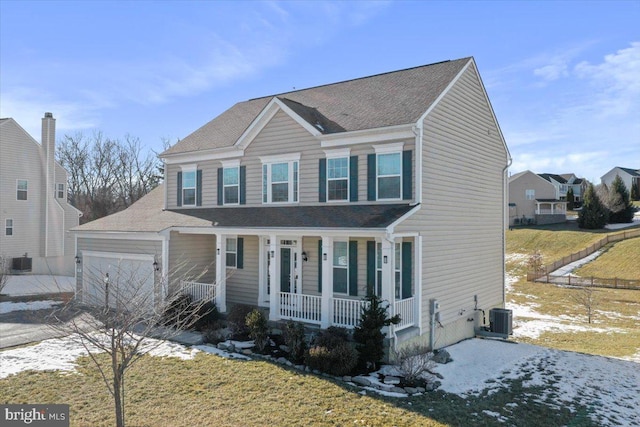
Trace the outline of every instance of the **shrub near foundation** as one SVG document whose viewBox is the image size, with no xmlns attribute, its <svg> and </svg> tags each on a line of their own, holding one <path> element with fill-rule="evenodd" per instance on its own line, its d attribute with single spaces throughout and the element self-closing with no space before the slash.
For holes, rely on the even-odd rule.
<svg viewBox="0 0 640 427">
<path fill-rule="evenodd" d="M 321 333 L 316 339 L 314 344 L 305 355 L 305 364 L 311 368 L 336 376 L 342 376 L 351 373 L 358 363 L 358 353 L 348 340 L 348 332 L 342 328 L 331 327 Z"/>
</svg>

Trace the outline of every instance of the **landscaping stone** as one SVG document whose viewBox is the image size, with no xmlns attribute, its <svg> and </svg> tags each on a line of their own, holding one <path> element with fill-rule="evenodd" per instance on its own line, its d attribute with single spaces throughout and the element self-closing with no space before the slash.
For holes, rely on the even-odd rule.
<svg viewBox="0 0 640 427">
<path fill-rule="evenodd" d="M 346 382 L 350 382 L 352 381 L 352 377 L 350 376 L 343 376 L 342 379 L 342 381 Z"/>
<path fill-rule="evenodd" d="M 436 350 L 432 359 L 435 362 L 440 364 L 444 364 L 448 363 L 452 361 L 450 354 L 446 351 L 446 350 L 442 349 L 440 350 Z"/>
<path fill-rule="evenodd" d="M 246 355 L 250 355 L 254 353 L 253 352 L 251 349 L 244 349 L 243 351 L 242 349 L 242 354 Z"/>
<path fill-rule="evenodd" d="M 353 378 L 352 377 L 352 381 L 357 384 L 359 385 L 366 386 L 371 386 L 372 384 L 370 380 L 362 376 L 357 376 Z"/>
<path fill-rule="evenodd" d="M 289 353 L 290 351 L 288 346 L 283 344 L 279 346 L 279 349 L 284 352 Z"/>
<path fill-rule="evenodd" d="M 423 387 L 416 387 L 417 392 L 419 393 L 423 393 L 427 390 Z"/>
<path fill-rule="evenodd" d="M 400 383 L 400 378 L 392 376 L 386 376 L 383 381 L 386 384 L 396 385 Z"/>
<path fill-rule="evenodd" d="M 390 391 L 398 393 L 406 393 L 404 388 L 398 387 L 392 387 Z"/>
<path fill-rule="evenodd" d="M 413 387 L 405 387 L 404 389 L 406 393 L 410 394 L 414 394 L 418 393 L 418 389 Z"/>
<path fill-rule="evenodd" d="M 441 384 L 439 381 L 434 381 L 436 382 L 431 382 L 426 385 L 426 391 L 433 391 L 437 389 Z"/>
</svg>

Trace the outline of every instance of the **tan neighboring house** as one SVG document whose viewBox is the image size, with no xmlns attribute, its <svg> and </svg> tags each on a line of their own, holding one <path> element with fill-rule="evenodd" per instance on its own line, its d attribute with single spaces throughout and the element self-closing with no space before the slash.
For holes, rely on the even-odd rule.
<svg viewBox="0 0 640 427">
<path fill-rule="evenodd" d="M 12 118 L 0 119 L 0 226 L 0 255 L 14 259 L 12 265 L 14 272 L 30 272 L 36 274 L 74 275 L 75 236 L 68 232 L 70 228 L 78 226 L 81 212 L 67 202 L 67 171 L 55 161 L 55 120 L 51 113 L 45 113 L 42 123 L 42 143 L 40 144 L 31 136 Z"/>
<path fill-rule="evenodd" d="M 473 58 L 464 58 L 239 102 L 160 155 L 165 163 L 165 184 L 122 212 L 80 226 L 75 229 L 81 264 L 77 278 L 79 298 L 100 297 L 106 272 L 133 271 L 158 299 L 163 295 L 162 281 L 185 261 L 192 272 L 206 271 L 195 283 L 180 283 L 186 289 L 212 289 L 218 308 L 225 313 L 233 303 L 262 307 L 273 321 L 289 319 L 324 328 L 334 325 L 351 328 L 357 324 L 362 298 L 373 292 L 388 302 L 390 315 L 399 314 L 402 322 L 387 332 L 392 344 L 419 340 L 435 349 L 475 335 L 477 328 L 487 322 L 490 308 L 504 308 L 504 232 L 506 225 L 506 172 L 510 156 Z"/>
<path fill-rule="evenodd" d="M 528 170 L 509 176 L 509 226 L 537 224 L 539 225 L 566 222 L 566 200 L 560 200 L 558 193 L 558 187 L 545 177 L 546 174 L 536 174 Z M 564 193 L 566 197 L 566 189 Z"/>
</svg>

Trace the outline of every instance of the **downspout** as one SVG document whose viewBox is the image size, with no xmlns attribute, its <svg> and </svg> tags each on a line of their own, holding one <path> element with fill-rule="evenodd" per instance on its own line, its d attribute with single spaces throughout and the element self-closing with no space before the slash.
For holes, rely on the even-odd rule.
<svg viewBox="0 0 640 427">
<path fill-rule="evenodd" d="M 502 249 L 503 258 L 502 267 L 503 273 L 502 277 L 503 283 L 502 291 L 503 297 L 503 309 L 506 304 L 506 289 L 505 282 L 506 272 L 506 268 L 504 260 L 504 256 L 506 249 L 506 234 L 505 232 L 508 225 L 508 183 L 507 170 L 511 165 L 513 160 L 507 149 L 508 161 L 502 171 L 503 183 L 503 215 L 502 238 Z"/>
</svg>

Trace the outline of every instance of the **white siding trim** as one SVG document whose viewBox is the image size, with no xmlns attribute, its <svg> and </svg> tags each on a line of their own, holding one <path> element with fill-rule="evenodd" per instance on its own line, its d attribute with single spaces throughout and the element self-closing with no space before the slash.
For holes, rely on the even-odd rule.
<svg viewBox="0 0 640 427">
<path fill-rule="evenodd" d="M 130 260 L 143 261 L 154 261 L 154 255 L 144 254 L 136 254 L 120 252 L 104 252 L 83 250 L 82 252 L 83 260 L 85 256 L 92 257 L 97 257 L 102 258 Z"/>
<path fill-rule="evenodd" d="M 75 231 L 76 237 L 77 238 L 110 239 L 137 240 L 145 240 L 143 241 L 155 240 L 159 241 L 164 239 L 164 236 L 160 235 L 156 233 L 136 232 L 93 232 Z"/>
<path fill-rule="evenodd" d="M 328 150 L 324 150 L 325 156 L 327 159 L 332 158 L 336 158 L 349 157 L 351 152 L 351 148 L 347 147 L 346 148 L 332 149 Z"/>
<path fill-rule="evenodd" d="M 377 145 L 373 145 L 376 154 L 384 154 L 402 152 L 404 146 L 404 142 L 395 142 L 397 143 L 392 143 Z"/>
</svg>

